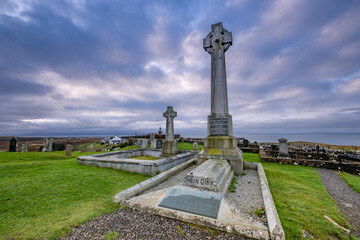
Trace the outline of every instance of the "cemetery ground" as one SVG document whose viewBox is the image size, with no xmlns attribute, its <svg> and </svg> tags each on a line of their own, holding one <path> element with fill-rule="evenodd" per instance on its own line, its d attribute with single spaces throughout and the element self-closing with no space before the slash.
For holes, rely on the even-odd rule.
<svg viewBox="0 0 360 240">
<path fill-rule="evenodd" d="M 120 206 L 111 202 L 115 194 L 151 177 L 112 169 L 92 167 L 77 164 L 76 157 L 87 154 L 94 154 L 90 152 L 72 152 L 73 157 L 66 157 L 64 152 L 49 152 L 7 153 L 0 153 L 0 239 L 41 239 L 62 237 L 69 233 L 71 229 L 101 215 L 100 219 L 110 215 L 105 213 L 115 212 Z M 316 239 L 347 239 L 344 233 L 323 217 L 326 215 L 342 226 L 349 229 L 350 227 L 334 201 L 327 192 L 315 168 L 262 162 L 269 184 L 287 239 L 302 239 L 304 229 Z M 359 189 L 360 177 L 341 173 L 342 177 L 355 189 Z M 260 162 L 259 154 L 244 153 L 244 161 Z M 185 227 L 179 229 L 184 223 L 175 223 L 173 230 L 181 239 L 184 235 Z M 117 233 L 103 232 L 104 237 L 111 234 L 121 237 L 121 232 Z M 179 149 L 186 148 L 186 144 L 181 143 Z M 207 229 L 191 225 L 204 231 Z M 146 228 L 146 224 L 137 229 Z M 218 232 L 210 231 L 215 236 Z M 118 210 L 120 215 L 122 210 Z"/>
</svg>

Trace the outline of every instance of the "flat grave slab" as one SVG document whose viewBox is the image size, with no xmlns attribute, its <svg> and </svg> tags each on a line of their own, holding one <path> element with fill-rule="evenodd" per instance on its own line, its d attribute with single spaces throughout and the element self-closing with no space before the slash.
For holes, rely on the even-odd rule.
<svg viewBox="0 0 360 240">
<path fill-rule="evenodd" d="M 217 192 L 221 192 L 225 183 L 229 176 L 231 171 L 231 167 L 227 160 L 209 159 L 196 168 L 185 176 L 182 184 L 186 186 L 194 187 Z"/>
<path fill-rule="evenodd" d="M 173 209 L 195 214 L 216 219 L 218 214 L 219 209 L 222 198 L 221 194 L 215 194 L 203 192 L 187 190 L 175 187 L 170 189 L 167 193 L 163 200 L 160 202 L 159 206 L 162 207 Z"/>
</svg>

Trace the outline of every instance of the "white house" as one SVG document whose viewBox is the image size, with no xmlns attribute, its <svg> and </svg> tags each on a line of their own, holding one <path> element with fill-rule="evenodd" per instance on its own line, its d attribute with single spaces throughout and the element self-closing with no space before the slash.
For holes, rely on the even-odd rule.
<svg viewBox="0 0 360 240">
<path fill-rule="evenodd" d="M 115 137 L 111 137 L 109 141 L 110 144 L 118 144 L 124 142 L 125 140 L 117 136 L 113 136 Z"/>
</svg>

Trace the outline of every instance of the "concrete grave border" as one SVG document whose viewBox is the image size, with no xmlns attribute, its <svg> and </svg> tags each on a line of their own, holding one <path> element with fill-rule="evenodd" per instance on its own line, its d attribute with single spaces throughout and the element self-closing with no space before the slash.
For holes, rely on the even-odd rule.
<svg viewBox="0 0 360 240">
<path fill-rule="evenodd" d="M 156 160 L 146 160 L 130 159 L 130 157 L 137 156 L 142 156 L 147 155 L 155 157 L 160 157 L 161 153 L 161 150 L 133 149 L 131 150 L 125 150 L 91 155 L 78 157 L 77 160 L 78 164 L 90 166 L 94 166 L 106 168 L 111 168 L 153 176 L 160 172 L 163 172 L 178 165 L 187 161 L 192 158 L 197 157 L 197 151 L 192 151 L 182 152 L 176 155 L 170 157 L 166 157 Z"/>
<path fill-rule="evenodd" d="M 191 159 L 183 163 L 160 174 L 118 193 L 113 199 L 114 202 L 142 211 L 145 211 L 149 213 L 171 218 L 196 224 L 198 224 L 234 234 L 243 235 L 257 239 L 268 239 L 285 240 L 285 234 L 270 191 L 264 170 L 261 163 L 249 162 L 244 162 L 244 168 L 257 170 L 260 182 L 262 195 L 268 224 L 268 231 L 264 229 L 255 229 L 250 227 L 226 224 L 218 220 L 196 215 L 189 213 L 178 212 L 173 210 L 162 208 L 160 210 L 142 206 L 138 204 L 132 204 L 127 200 L 140 194 L 148 190 L 164 181 L 188 167 L 196 163 L 196 159 Z M 222 206 L 227 203 L 222 203 L 221 206 Z"/>
</svg>

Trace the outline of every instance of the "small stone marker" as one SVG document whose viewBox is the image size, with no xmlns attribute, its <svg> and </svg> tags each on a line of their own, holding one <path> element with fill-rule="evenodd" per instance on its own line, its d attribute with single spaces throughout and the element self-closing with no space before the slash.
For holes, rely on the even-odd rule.
<svg viewBox="0 0 360 240">
<path fill-rule="evenodd" d="M 17 150 L 18 142 L 16 137 L 12 137 L 9 144 L 9 152 L 16 152 Z"/>
<path fill-rule="evenodd" d="M 249 140 L 245 139 L 243 141 L 243 145 L 244 147 L 248 147 L 249 145 Z"/>
<path fill-rule="evenodd" d="M 93 152 L 94 150 L 93 144 L 91 144 L 90 147 L 90 151 Z"/>
<path fill-rule="evenodd" d="M 151 141 L 155 140 L 155 133 L 151 133 L 150 137 L 150 141 Z"/>
<path fill-rule="evenodd" d="M 152 150 L 156 149 L 156 141 L 154 138 L 152 141 L 151 139 L 150 145 Z"/>
<path fill-rule="evenodd" d="M 167 109 L 167 111 L 163 113 L 163 117 L 167 118 L 166 119 L 166 137 L 164 142 L 163 143 L 163 150 L 162 155 L 164 156 L 168 156 L 176 154 L 178 152 L 177 149 L 177 144 L 174 138 L 174 119 L 177 115 L 177 112 L 174 111 L 172 106 L 168 106 Z"/>
<path fill-rule="evenodd" d="M 162 149 L 162 139 L 157 139 L 156 142 L 156 149 Z"/>
<path fill-rule="evenodd" d="M 287 157 L 289 156 L 288 151 L 287 143 L 287 139 L 283 138 L 279 138 L 281 139 L 278 139 L 279 143 L 279 157 Z"/>
<path fill-rule="evenodd" d="M 71 144 L 70 143 L 66 145 L 66 156 L 72 156 L 71 151 Z"/>
<path fill-rule="evenodd" d="M 198 150 L 198 145 L 197 141 L 194 141 L 193 144 L 193 150 L 197 150 L 196 151 Z"/>
<path fill-rule="evenodd" d="M 53 150 L 53 141 L 55 140 L 51 139 L 50 138 L 49 144 L 47 150 L 47 152 L 52 152 Z"/>
<path fill-rule="evenodd" d="M 43 152 L 47 151 L 49 143 L 48 140 L 48 138 L 43 138 L 43 145 L 42 152 Z"/>
<path fill-rule="evenodd" d="M 148 141 L 147 139 L 143 140 L 142 141 L 141 148 L 144 149 L 148 148 L 147 147 Z"/>
<path fill-rule="evenodd" d="M 167 193 L 163 200 L 162 200 L 158 206 L 191 213 L 213 218 L 217 218 L 218 213 L 222 197 L 220 194 L 215 194 L 203 192 L 192 191 L 179 188 L 171 188 Z"/>
<path fill-rule="evenodd" d="M 28 152 L 27 148 L 28 146 L 28 142 L 26 142 L 22 144 L 22 148 L 21 152 Z"/>
</svg>

